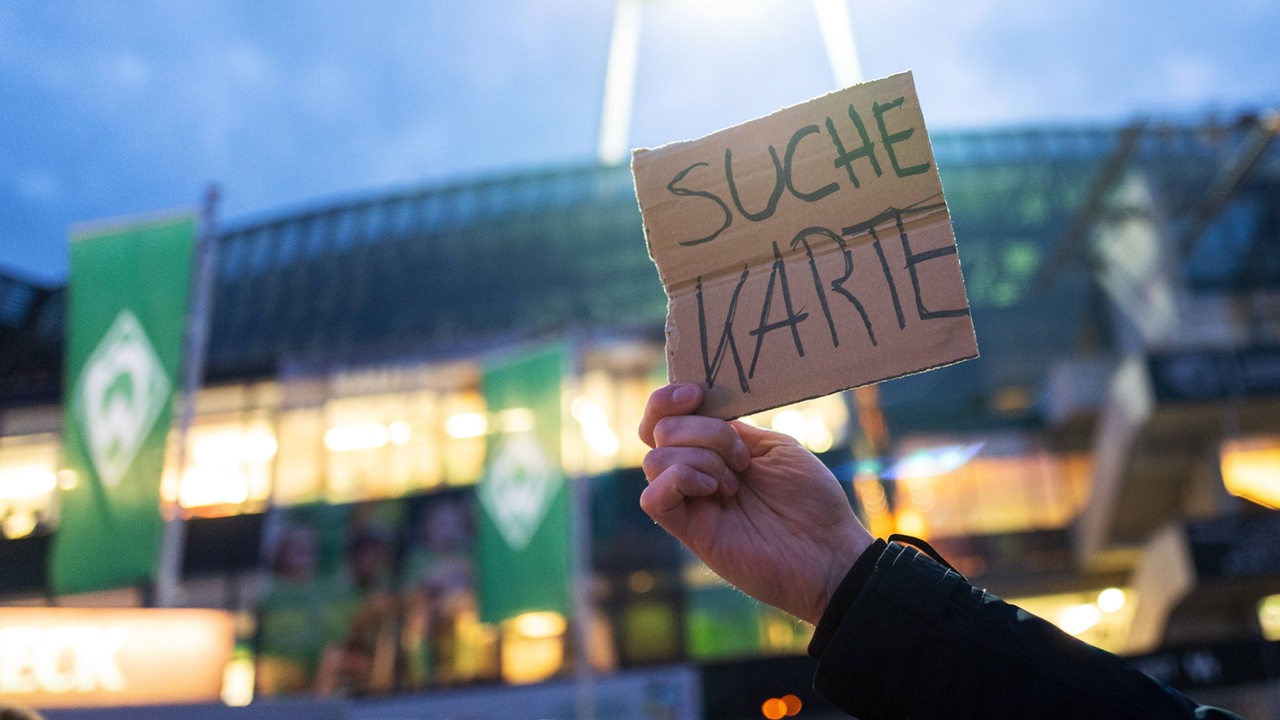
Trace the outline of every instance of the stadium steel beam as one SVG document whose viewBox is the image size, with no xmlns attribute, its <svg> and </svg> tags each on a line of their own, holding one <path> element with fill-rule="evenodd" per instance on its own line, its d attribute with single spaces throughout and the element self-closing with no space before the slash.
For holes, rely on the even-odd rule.
<svg viewBox="0 0 1280 720">
<path fill-rule="evenodd" d="M 1280 112 L 1273 111 L 1253 120 L 1253 126 L 1230 161 L 1223 166 L 1221 171 L 1201 200 L 1192 210 L 1189 224 L 1178 240 L 1177 246 L 1180 257 L 1185 257 L 1191 253 L 1205 232 L 1238 190 L 1253 173 L 1280 133 Z"/>
<path fill-rule="evenodd" d="M 1126 127 L 1120 134 L 1117 146 L 1102 166 L 1087 195 L 1068 223 L 1055 246 L 1053 255 L 1040 266 L 1031 284 L 1035 292 L 1042 292 L 1051 287 L 1059 272 L 1070 263 L 1079 245 L 1086 240 L 1112 189 L 1130 163 L 1137 149 L 1146 125 L 1145 121 L 1139 120 Z"/>
</svg>

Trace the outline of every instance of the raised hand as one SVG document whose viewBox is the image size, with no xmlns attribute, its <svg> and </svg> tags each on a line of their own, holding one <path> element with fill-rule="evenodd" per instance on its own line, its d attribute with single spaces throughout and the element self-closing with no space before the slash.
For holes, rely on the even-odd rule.
<svg viewBox="0 0 1280 720">
<path fill-rule="evenodd" d="M 811 623 L 817 622 L 841 579 L 874 538 L 858 520 L 837 480 L 818 459 L 787 434 L 693 414 L 703 400 L 703 390 L 697 385 L 673 383 L 652 393 L 640 429 L 640 436 L 652 449 L 646 456 L 643 467 L 649 484 L 640 497 L 640 505 L 655 521 L 694 552 L 719 576 L 752 596 Z"/>
</svg>

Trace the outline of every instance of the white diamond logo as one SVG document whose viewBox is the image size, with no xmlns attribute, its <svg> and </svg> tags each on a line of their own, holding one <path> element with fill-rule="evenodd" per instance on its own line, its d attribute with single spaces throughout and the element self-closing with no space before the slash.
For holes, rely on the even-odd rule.
<svg viewBox="0 0 1280 720">
<path fill-rule="evenodd" d="M 509 546 L 515 550 L 523 550 L 541 524 L 557 492 L 563 483 L 563 477 L 552 466 L 534 434 L 527 432 L 504 435 L 495 451 L 487 477 L 479 489 L 479 499 Z"/>
<path fill-rule="evenodd" d="M 132 313 L 126 310 L 120 313 L 88 359 L 74 389 L 74 408 L 93 464 L 102 482 L 108 487 L 115 488 L 129 468 L 169 398 L 172 384 L 142 326 Z"/>
</svg>

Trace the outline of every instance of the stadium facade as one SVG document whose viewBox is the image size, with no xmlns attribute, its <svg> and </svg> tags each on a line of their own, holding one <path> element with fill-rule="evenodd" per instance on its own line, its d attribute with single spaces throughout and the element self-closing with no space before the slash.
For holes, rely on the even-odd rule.
<svg viewBox="0 0 1280 720">
<path fill-rule="evenodd" d="M 664 294 L 647 254 L 629 171 L 621 166 L 584 165 L 401 190 L 235 224 L 219 233 L 206 370 L 182 464 L 173 445 L 163 488 L 187 515 L 180 605 L 229 609 L 239 619 L 241 678 L 256 677 L 255 703 L 342 698 L 351 717 L 500 712 L 515 702 L 549 716 L 590 705 L 600 717 L 759 717 L 764 699 L 795 693 L 815 717 L 825 708 L 807 688 L 806 629 L 726 587 L 655 527 L 637 507 L 643 452 L 634 430 L 648 393 L 663 381 Z M 1273 113 L 1187 122 L 1139 122 L 1124 127 L 1011 129 L 934 134 L 934 150 L 952 216 L 982 358 L 753 417 L 797 436 L 832 467 L 873 532 L 925 536 L 973 580 L 1202 699 L 1260 717 L 1280 713 L 1280 350 L 1280 127 Z M 540 631 L 482 621 L 476 609 L 476 485 L 487 465 L 485 367 L 547 347 L 564 352 L 562 469 L 578 492 L 583 610 Z M 73 599 L 51 597 L 44 567 L 58 519 L 64 290 L 0 276 L 0 601 L 7 605 L 149 605 L 152 588 L 122 588 Z M 385 627 L 354 641 L 352 627 L 373 590 L 318 583 L 290 597 L 279 568 L 298 531 L 306 536 L 312 573 L 338 581 L 356 538 L 378 537 Z M 357 646 L 383 671 L 327 671 L 331 648 Z M 343 626 L 292 645 L 282 629 L 310 618 Z"/>
</svg>

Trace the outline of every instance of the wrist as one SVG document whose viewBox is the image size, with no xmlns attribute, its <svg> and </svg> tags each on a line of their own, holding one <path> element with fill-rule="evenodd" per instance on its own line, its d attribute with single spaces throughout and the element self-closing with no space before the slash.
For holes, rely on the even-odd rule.
<svg viewBox="0 0 1280 720">
<path fill-rule="evenodd" d="M 852 565 L 838 582 L 836 588 L 830 595 L 818 620 L 814 622 L 815 628 L 813 638 L 809 646 L 809 654 L 814 657 L 820 656 L 830 638 L 843 619 L 849 612 L 866 585 L 887 545 L 884 540 L 873 540 L 856 558 Z"/>
<path fill-rule="evenodd" d="M 802 619 L 817 626 L 845 581 L 855 567 L 856 563 L 867 554 L 867 550 L 878 542 L 863 527 L 859 526 L 855 530 L 847 534 L 843 541 L 829 556 L 825 575 L 812 607 Z"/>
</svg>

